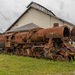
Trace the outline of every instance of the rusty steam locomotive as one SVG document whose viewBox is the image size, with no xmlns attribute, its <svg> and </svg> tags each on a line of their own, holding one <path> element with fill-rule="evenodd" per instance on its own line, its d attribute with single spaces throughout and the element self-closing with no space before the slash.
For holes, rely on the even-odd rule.
<svg viewBox="0 0 75 75">
<path fill-rule="evenodd" d="M 17 55 L 31 56 L 32 57 L 43 58 L 53 60 L 59 60 L 64 61 L 68 60 L 70 61 L 72 56 L 73 60 L 74 60 L 75 52 L 75 48 L 73 47 L 68 43 L 71 37 L 70 37 L 71 35 L 69 27 L 65 26 L 58 26 L 60 27 L 47 28 L 49 29 L 38 28 L 32 29 L 27 32 L 16 32 L 5 34 L 0 35 L 0 48 L 3 48 L 4 49 L 4 53 L 6 54 L 10 54 L 11 53 Z"/>
</svg>

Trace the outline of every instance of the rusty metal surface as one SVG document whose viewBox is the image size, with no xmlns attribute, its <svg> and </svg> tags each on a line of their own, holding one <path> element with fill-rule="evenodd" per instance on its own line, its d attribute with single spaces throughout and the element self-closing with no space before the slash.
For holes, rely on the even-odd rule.
<svg viewBox="0 0 75 75">
<path fill-rule="evenodd" d="M 15 34 L 15 38 L 14 36 L 15 42 L 19 42 L 17 43 L 24 41 L 25 42 L 29 41 L 27 42 L 46 42 L 47 39 L 52 38 L 60 38 L 64 41 L 67 42 L 65 41 L 69 41 L 70 37 L 70 32 L 68 27 L 66 26 L 62 26 L 60 27 L 50 28 L 46 29 L 38 28 L 33 29 L 28 32 L 24 32 Z"/>
<path fill-rule="evenodd" d="M 75 57 L 75 48 L 73 46 L 72 47 L 70 43 L 65 43 L 64 43 L 66 47 L 67 45 L 68 50 L 69 48 Z"/>
<path fill-rule="evenodd" d="M 41 36 L 44 37 L 45 36 L 45 38 L 62 38 L 63 39 L 64 38 L 64 40 L 63 41 L 68 42 L 70 38 L 70 30 L 69 27 L 66 26 L 60 26 L 60 27 L 48 28 L 48 29 L 42 29 L 42 30 L 40 30 L 36 33 L 38 35 L 38 37 L 41 37 Z M 65 40 L 65 38 L 67 39 Z M 66 37 L 67 37 L 67 38 Z"/>
<path fill-rule="evenodd" d="M 13 34 L 14 33 L 8 33 L 10 34 L 5 34 L 5 40 L 4 38 L 5 42 L 5 47 L 7 47 L 11 48 L 11 44 L 10 46 L 11 42 L 11 38 Z"/>
<path fill-rule="evenodd" d="M 73 27 L 71 31 L 71 40 L 74 41 L 75 41 L 75 27 Z"/>
<path fill-rule="evenodd" d="M 72 57 L 74 61 L 75 52 L 75 48 L 71 46 L 68 42 L 70 38 L 70 31 L 69 27 L 65 26 L 58 26 L 60 27 L 46 28 L 48 29 L 38 28 L 32 29 L 27 32 L 17 32 L 1 35 L 4 36 L 3 40 L 1 39 L 0 39 L 0 43 L 2 41 L 4 42 L 5 50 L 5 54 L 9 54 L 11 53 L 17 55 L 29 56 L 33 57 L 42 58 L 53 60 L 56 61 L 54 60 L 69 61 L 70 61 Z M 0 37 L 1 38 L 1 36 Z"/>
</svg>

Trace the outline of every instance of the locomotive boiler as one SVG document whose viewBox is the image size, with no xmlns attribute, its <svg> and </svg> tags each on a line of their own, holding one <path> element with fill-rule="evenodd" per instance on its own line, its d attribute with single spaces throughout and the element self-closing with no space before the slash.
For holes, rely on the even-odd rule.
<svg viewBox="0 0 75 75">
<path fill-rule="evenodd" d="M 44 58 L 52 60 L 60 60 L 65 61 L 63 60 L 68 60 L 70 61 L 72 56 L 73 60 L 74 60 L 74 54 L 73 50 L 74 50 L 68 42 L 70 39 L 70 31 L 69 27 L 65 26 L 59 26 L 61 27 L 46 28 L 48 29 L 38 28 L 32 29 L 27 32 L 18 32 L 10 33 L 5 35 L 5 44 L 4 42 L 5 48 L 5 54 L 9 54 L 12 53 L 17 55 L 32 56 L 30 57 Z"/>
</svg>

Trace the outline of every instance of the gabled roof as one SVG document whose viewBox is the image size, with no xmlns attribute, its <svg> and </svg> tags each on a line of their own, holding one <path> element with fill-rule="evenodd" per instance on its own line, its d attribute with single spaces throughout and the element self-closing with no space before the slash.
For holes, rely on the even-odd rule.
<svg viewBox="0 0 75 75">
<path fill-rule="evenodd" d="M 60 18 L 56 16 L 54 16 L 50 14 L 39 9 L 32 6 L 30 6 L 18 19 L 9 27 L 6 31 L 10 30 L 19 20 L 29 9 L 33 8 L 42 12 L 46 14 L 56 18 L 64 22 L 71 24 L 71 25 L 75 26 L 75 25 L 67 21 Z"/>
<path fill-rule="evenodd" d="M 26 31 L 36 28 L 42 28 L 37 25 L 33 23 L 29 23 L 29 24 L 24 25 L 20 27 L 13 29 L 12 29 L 6 32 L 11 32 L 18 31 L 23 32 L 21 31 Z"/>
<path fill-rule="evenodd" d="M 32 1 L 27 7 L 28 8 L 32 3 L 33 5 L 33 3 L 42 7 L 50 12 L 55 16 L 56 16 L 52 11 L 39 4 L 35 2 Z"/>
</svg>

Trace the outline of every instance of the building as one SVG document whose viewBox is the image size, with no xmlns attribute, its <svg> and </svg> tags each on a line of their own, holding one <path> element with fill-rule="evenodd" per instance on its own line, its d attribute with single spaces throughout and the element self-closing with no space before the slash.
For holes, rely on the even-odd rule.
<svg viewBox="0 0 75 75">
<path fill-rule="evenodd" d="M 17 28 L 12 29 L 6 32 L 8 32 L 8 33 L 16 31 L 25 32 L 23 31 L 28 31 L 35 28 L 40 28 L 40 27 L 33 23 L 29 23 L 29 24 L 21 26 Z"/>
<path fill-rule="evenodd" d="M 20 28 L 19 27 L 23 26 L 26 27 L 24 26 L 28 24 L 32 24 L 32 23 L 36 25 L 41 28 L 48 28 L 56 26 L 60 25 L 58 26 L 61 26 L 66 25 L 70 27 L 71 30 L 74 26 L 75 25 L 62 19 L 58 17 L 50 10 L 49 10 L 41 5 L 34 2 L 32 2 L 27 6 L 27 10 L 14 22 L 6 31 L 8 32 L 15 31 L 17 27 L 19 30 Z"/>
</svg>

